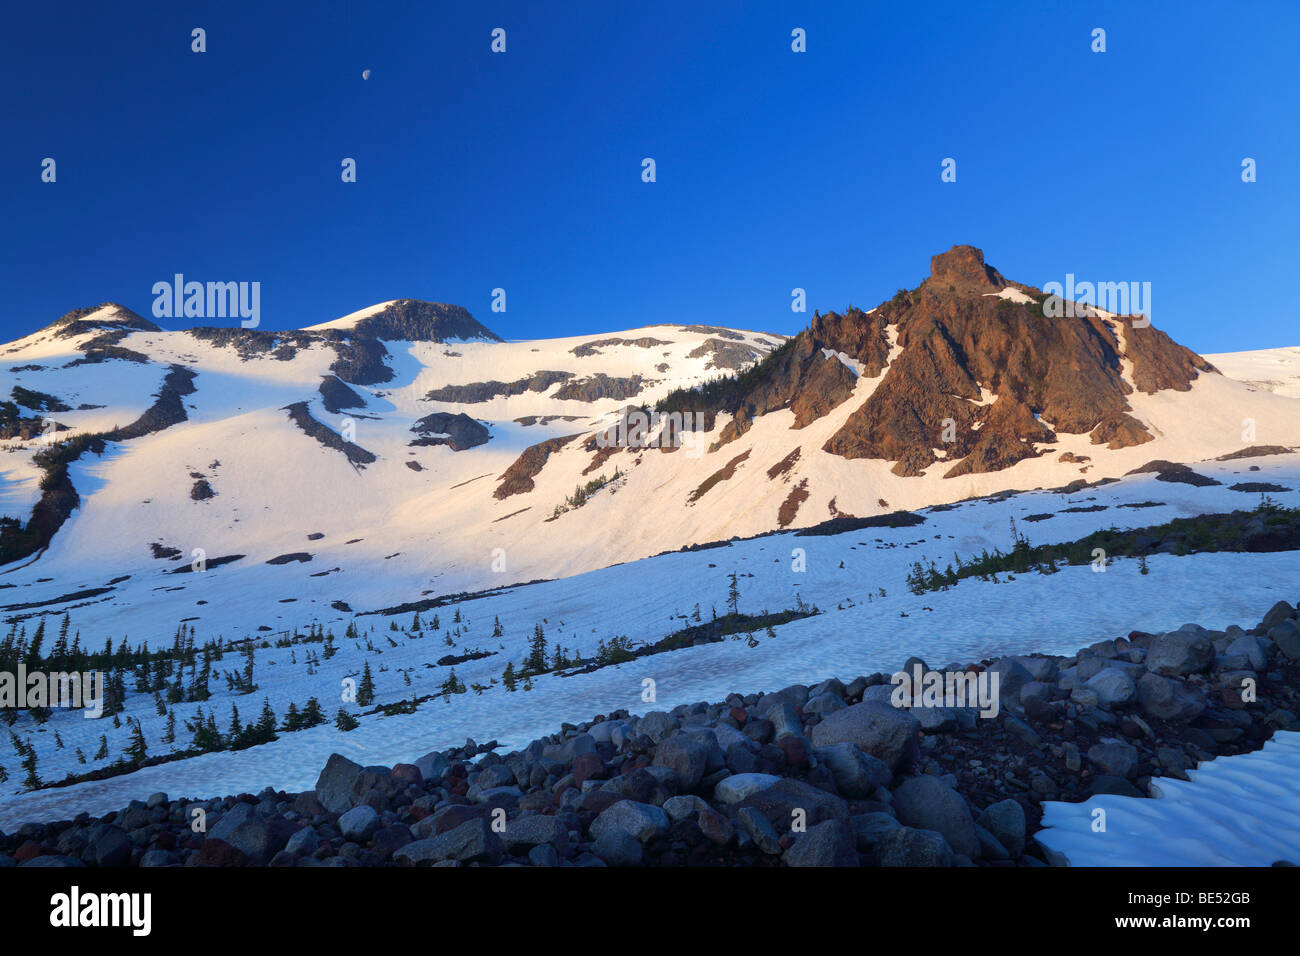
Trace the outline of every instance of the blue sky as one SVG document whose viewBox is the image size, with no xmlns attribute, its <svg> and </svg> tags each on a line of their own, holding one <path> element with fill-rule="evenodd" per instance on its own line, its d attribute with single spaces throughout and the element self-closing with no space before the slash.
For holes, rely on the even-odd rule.
<svg viewBox="0 0 1300 956">
<path fill-rule="evenodd" d="M 7 238 L 0 266 L 0 339 L 13 339 L 75 307 L 117 300 L 149 316 L 154 283 L 181 271 L 188 279 L 261 282 L 263 328 L 313 325 L 384 299 L 408 297 L 460 303 L 505 338 L 587 334 L 661 322 L 706 322 L 793 333 L 817 310 L 872 306 L 927 275 L 930 256 L 959 242 L 977 245 L 1006 276 L 1037 285 L 1054 280 L 1151 281 L 1154 323 L 1199 352 L 1300 344 L 1292 290 L 1299 251 L 1300 91 L 1294 55 L 1300 12 L 1297 2 L 951 3 L 779 2 L 269 3 L 9 4 L 2 15 L 0 210 Z M 807 289 L 808 315 L 790 312 L 791 288 Z M 190 52 L 190 30 L 207 29 L 207 53 Z M 506 28 L 507 53 L 489 51 L 492 28 Z M 340 182 L 342 158 L 357 159 L 357 183 Z M 957 183 L 939 181 L 943 158 L 957 159 Z M 641 182 L 642 157 L 657 160 L 657 183 Z M 57 183 L 41 183 L 42 158 L 57 160 Z M 1241 182 L 1242 158 L 1257 160 L 1258 182 Z M 793 28 L 806 29 L 808 52 L 790 51 Z M 491 291 L 506 289 L 507 312 L 490 312 Z M 1093 28 L 1106 29 L 1106 53 L 1090 51 Z"/>
</svg>

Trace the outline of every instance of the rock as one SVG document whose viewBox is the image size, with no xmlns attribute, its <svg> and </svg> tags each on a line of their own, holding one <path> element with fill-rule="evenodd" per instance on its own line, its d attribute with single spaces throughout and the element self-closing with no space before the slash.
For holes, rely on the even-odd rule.
<svg viewBox="0 0 1300 956">
<path fill-rule="evenodd" d="M 252 866 L 263 866 L 278 852 L 283 849 L 293 831 L 292 824 L 282 818 L 264 818 L 256 814 L 252 804 L 238 803 L 223 815 L 216 825 L 209 831 L 207 838 L 223 841 L 245 855 Z"/>
<path fill-rule="evenodd" d="M 198 864 L 202 866 L 234 867 L 247 865 L 249 861 L 247 855 L 223 840 L 209 837 L 204 840 L 198 856 Z"/>
<path fill-rule="evenodd" d="M 699 812 L 697 823 L 701 831 L 707 839 L 720 846 L 726 846 L 734 839 L 735 835 L 733 824 L 724 815 L 712 809 L 705 809 Z"/>
<path fill-rule="evenodd" d="M 742 807 L 737 815 L 737 821 L 742 831 L 748 835 L 760 851 L 768 855 L 779 855 L 781 851 L 779 836 L 767 817 L 752 807 Z"/>
<path fill-rule="evenodd" d="M 670 768 L 677 776 L 680 789 L 685 792 L 695 791 L 707 769 L 709 748 L 696 737 L 682 733 L 675 733 L 663 740 L 656 751 L 652 765 Z"/>
<path fill-rule="evenodd" d="M 894 792 L 894 808 L 901 823 L 919 830 L 931 830 L 942 834 L 950 847 L 956 852 L 972 858 L 979 855 L 979 844 L 970 810 L 964 798 L 949 786 L 934 776 L 926 775 L 907 779 Z"/>
<path fill-rule="evenodd" d="M 1148 671 L 1167 677 L 1182 677 L 1205 670 L 1213 662 L 1214 654 L 1213 643 L 1209 633 L 1191 624 L 1178 631 L 1159 635 L 1151 642 L 1145 662 Z"/>
<path fill-rule="evenodd" d="M 1090 795 L 1097 795 L 1109 794 L 1136 797 L 1146 796 L 1126 779 L 1116 776 L 1104 774 L 1098 774 L 1092 780 L 1090 786 Z"/>
<path fill-rule="evenodd" d="M 560 858 L 555 848 L 548 844 L 542 844 L 533 847 L 528 853 L 529 862 L 534 866 L 543 867 L 554 867 L 560 865 Z"/>
<path fill-rule="evenodd" d="M 643 849 L 640 841 L 627 832 L 618 830 L 610 830 L 597 837 L 591 851 L 607 865 L 615 867 L 631 867 L 640 865 L 643 858 Z"/>
<path fill-rule="evenodd" d="M 1143 713 L 1156 718 L 1180 722 L 1192 721 L 1208 707 L 1204 693 L 1181 682 L 1147 672 L 1137 681 L 1138 701 Z"/>
<path fill-rule="evenodd" d="M 1285 601 L 1279 601 L 1266 613 L 1262 621 L 1262 626 L 1266 632 L 1286 620 L 1296 616 L 1296 609 Z"/>
<path fill-rule="evenodd" d="M 851 799 L 866 798 L 879 788 L 887 785 L 893 777 L 889 768 L 879 759 L 863 752 L 850 742 L 840 742 L 814 751 L 817 760 L 830 768 L 837 788 L 842 795 Z"/>
<path fill-rule="evenodd" d="M 783 855 L 784 862 L 791 867 L 857 867 L 859 862 L 856 850 L 856 839 L 846 822 L 839 820 L 827 820 L 808 828 L 806 832 L 797 836 L 794 843 Z"/>
<path fill-rule="evenodd" d="M 730 805 L 740 803 L 753 794 L 771 787 L 782 779 L 776 775 L 763 773 L 746 773 L 727 776 L 717 783 L 714 789 L 713 796 L 716 801 Z"/>
<path fill-rule="evenodd" d="M 414 765 L 419 771 L 423 780 L 436 782 L 440 780 L 443 774 L 450 766 L 450 761 L 440 752 L 432 752 L 416 760 Z"/>
<path fill-rule="evenodd" d="M 416 765 L 407 763 L 398 763 L 391 769 L 390 778 L 396 783 L 402 786 L 421 786 L 423 782 L 423 774 Z"/>
<path fill-rule="evenodd" d="M 636 732 L 646 736 L 656 743 L 660 741 L 677 728 L 677 720 L 664 711 L 652 711 L 643 716 L 638 722 Z"/>
<path fill-rule="evenodd" d="M 1291 662 L 1300 661 L 1300 630 L 1294 620 L 1286 620 L 1270 628 L 1267 635 L 1274 643 L 1282 654 Z"/>
<path fill-rule="evenodd" d="M 700 797 L 693 795 L 683 795 L 670 798 L 663 804 L 663 808 L 673 823 L 694 817 L 701 811 L 709 807 L 708 803 Z"/>
<path fill-rule="evenodd" d="M 976 833 L 980 848 L 980 855 L 987 860 L 1002 860 L 1010 858 L 1009 853 L 997 838 L 988 830 L 976 823 Z"/>
<path fill-rule="evenodd" d="M 643 843 L 653 838 L 667 833 L 670 827 L 667 814 L 659 807 L 626 799 L 614 804 L 600 814 L 591 824 L 590 832 L 598 841 L 603 834 L 615 831 L 626 833 Z"/>
<path fill-rule="evenodd" d="M 843 709 L 846 705 L 839 695 L 829 692 L 825 692 L 809 698 L 803 709 L 804 715 L 813 714 L 823 717 L 838 710 Z"/>
<path fill-rule="evenodd" d="M 901 825 L 895 817 L 883 812 L 872 812 L 851 817 L 849 823 L 854 833 L 858 851 L 868 852 L 880 842 L 888 833 L 901 828 Z"/>
<path fill-rule="evenodd" d="M 486 820 L 480 818 L 468 821 L 440 835 L 412 842 L 398 849 L 392 858 L 400 864 L 415 866 L 426 866 L 441 862 L 452 860 L 464 863 L 479 862 L 494 864 L 500 862 L 503 852 L 501 841 L 491 830 Z"/>
<path fill-rule="evenodd" d="M 1035 747 L 1041 743 L 1041 737 L 1035 730 L 1026 723 L 1013 715 L 1009 714 L 1004 718 L 1004 726 L 1006 730 L 1030 746 Z"/>
<path fill-rule="evenodd" d="M 167 794 L 163 792 L 155 792 L 148 797 L 146 801 L 146 808 L 151 809 L 166 806 L 169 802 Z"/>
<path fill-rule="evenodd" d="M 1096 766 L 1098 773 L 1125 778 L 1132 776 L 1136 768 L 1139 756 L 1138 750 L 1130 744 L 1114 740 L 1108 740 L 1093 745 L 1087 752 L 1088 759 Z"/>
<path fill-rule="evenodd" d="M 942 835 L 934 831 L 913 829 L 909 827 L 901 827 L 886 834 L 877 845 L 877 853 L 881 867 L 948 867 L 953 865 L 953 852 Z"/>
<path fill-rule="evenodd" d="M 607 777 L 608 771 L 600 755 L 594 751 L 590 753 L 580 754 L 574 758 L 571 769 L 576 783 L 579 787 L 587 780 L 602 780 Z"/>
<path fill-rule="evenodd" d="M 990 674 L 997 673 L 999 677 L 998 693 L 1001 701 L 1020 701 L 1020 692 L 1024 685 L 1039 679 L 1015 657 L 1008 657 L 997 661 L 987 669 Z"/>
<path fill-rule="evenodd" d="M 1026 838 L 1026 816 L 1022 805 L 1017 800 L 1005 799 L 990 805 L 979 814 L 976 824 L 991 833 L 1006 850 L 1012 859 L 1018 859 L 1024 850 Z"/>
<path fill-rule="evenodd" d="M 1101 706 L 1108 709 L 1117 706 L 1127 705 L 1135 700 L 1137 692 L 1135 682 L 1123 669 L 1116 667 L 1107 667 L 1085 682 L 1084 686 L 1095 693 Z"/>
<path fill-rule="evenodd" d="M 154 849 L 145 852 L 140 858 L 139 866 L 143 868 L 163 867 L 176 865 L 180 863 L 179 858 L 169 850 L 161 849 Z"/>
<path fill-rule="evenodd" d="M 88 839 L 88 844 L 82 855 L 82 861 L 90 865 L 101 867 L 117 867 L 126 865 L 130 860 L 133 845 L 125 830 L 115 826 L 100 826 L 92 829 Z"/>
<path fill-rule="evenodd" d="M 304 827 L 293 834 L 286 843 L 284 850 L 299 856 L 309 856 L 315 853 L 319 845 L 319 841 L 315 830 L 310 827 Z"/>
<path fill-rule="evenodd" d="M 742 802 L 740 806 L 754 808 L 764 815 L 779 833 L 786 833 L 797 819 L 809 827 L 828 819 L 848 820 L 848 808 L 845 801 L 825 791 L 794 778 L 783 778 L 770 787 L 752 794 Z"/>
<path fill-rule="evenodd" d="M 329 813 L 343 813 L 354 805 L 355 798 L 353 790 L 363 769 L 360 765 L 336 753 L 330 756 L 316 783 L 315 790 L 316 798 Z"/>
<path fill-rule="evenodd" d="M 558 854 L 567 853 L 569 844 L 567 828 L 557 816 L 534 814 L 507 821 L 505 829 L 500 835 L 506 852 L 515 856 L 527 853 L 537 846 L 548 845 L 553 846 Z"/>
<path fill-rule="evenodd" d="M 550 745 L 543 747 L 543 757 L 565 765 L 570 764 L 575 757 L 581 754 L 595 752 L 595 739 L 589 734 L 583 733 L 566 739 L 558 744 Z"/>
<path fill-rule="evenodd" d="M 1257 637 L 1249 635 L 1243 635 L 1231 641 L 1225 649 L 1223 655 L 1225 668 L 1258 671 L 1264 669 L 1267 663 L 1266 655 Z"/>
<path fill-rule="evenodd" d="M 814 748 L 825 748 L 840 742 L 851 743 L 864 752 L 884 762 L 892 773 L 912 762 L 919 750 L 920 724 L 914 716 L 883 702 L 869 701 L 839 710 L 825 718 L 812 729 L 810 738 Z"/>
<path fill-rule="evenodd" d="M 354 808 L 344 813 L 339 817 L 338 824 L 339 829 L 345 839 L 359 844 L 367 841 L 381 825 L 379 815 L 372 807 L 363 805 Z"/>
</svg>

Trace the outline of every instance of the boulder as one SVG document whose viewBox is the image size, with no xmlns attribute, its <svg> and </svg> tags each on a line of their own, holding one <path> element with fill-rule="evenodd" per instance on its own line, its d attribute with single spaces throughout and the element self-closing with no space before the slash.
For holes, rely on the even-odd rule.
<svg viewBox="0 0 1300 956">
<path fill-rule="evenodd" d="M 879 759 L 863 752 L 850 742 L 841 742 L 814 751 L 817 760 L 830 768 L 837 788 L 842 795 L 851 799 L 866 798 L 879 788 L 888 784 L 892 778 L 889 768 Z"/>
<path fill-rule="evenodd" d="M 804 833 L 797 836 L 793 844 L 783 855 L 784 862 L 791 867 L 857 867 L 859 863 L 854 835 L 847 823 L 841 820 L 827 820 L 808 828 Z"/>
<path fill-rule="evenodd" d="M 881 866 L 892 867 L 947 867 L 953 865 L 953 852 L 942 834 L 934 831 L 916 829 L 908 827 L 901 827 L 884 835 L 877 847 L 877 854 Z"/>
<path fill-rule="evenodd" d="M 919 750 L 920 725 L 916 718 L 909 713 L 882 702 L 870 701 L 837 710 L 811 729 L 811 742 L 815 748 L 824 748 L 840 742 L 851 743 L 864 752 L 884 762 L 892 773 L 914 760 Z"/>
<path fill-rule="evenodd" d="M 979 855 L 979 845 L 971 812 L 964 798 L 936 776 L 924 775 L 907 779 L 894 792 L 893 806 L 901 823 L 919 830 L 931 830 L 942 834 L 949 846 L 956 852 L 972 858 Z"/>
</svg>

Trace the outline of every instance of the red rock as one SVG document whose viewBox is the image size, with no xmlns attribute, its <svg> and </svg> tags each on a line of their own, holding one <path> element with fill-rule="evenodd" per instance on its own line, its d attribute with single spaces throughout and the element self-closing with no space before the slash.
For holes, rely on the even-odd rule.
<svg viewBox="0 0 1300 956">
<path fill-rule="evenodd" d="M 223 840 L 212 838 L 204 839 L 198 858 L 198 865 L 205 865 L 221 867 L 235 867 L 247 865 L 248 858 L 244 853 Z"/>
<path fill-rule="evenodd" d="M 597 753 L 592 752 L 578 755 L 572 762 L 572 771 L 576 784 L 580 787 L 585 780 L 592 779 L 606 779 L 608 771 L 603 761 Z"/>
<path fill-rule="evenodd" d="M 423 782 L 423 778 L 419 769 L 412 764 L 400 763 L 394 766 L 391 771 L 391 778 L 396 781 L 405 785 L 411 785 L 420 786 Z"/>
<path fill-rule="evenodd" d="M 732 707 L 729 712 L 730 717 L 743 726 L 748 721 L 748 713 L 744 708 L 738 707 Z"/>
<path fill-rule="evenodd" d="M 41 844 L 34 841 L 27 841 L 19 847 L 14 854 L 14 858 L 17 862 L 22 863 L 40 856 L 45 855 L 45 851 Z"/>
</svg>

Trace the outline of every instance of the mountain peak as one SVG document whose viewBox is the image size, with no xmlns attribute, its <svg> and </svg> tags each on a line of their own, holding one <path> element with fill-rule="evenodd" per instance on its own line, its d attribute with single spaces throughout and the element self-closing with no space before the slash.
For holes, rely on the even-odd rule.
<svg viewBox="0 0 1300 956">
<path fill-rule="evenodd" d="M 1001 290 L 1008 284 L 1005 278 L 993 267 L 986 265 L 982 249 L 969 245 L 955 245 L 948 251 L 931 257 L 931 279 L 936 283 L 945 283 L 959 287 Z"/>
<path fill-rule="evenodd" d="M 303 331 L 349 331 L 359 335 L 385 340 L 446 342 L 456 340 L 503 341 L 500 337 L 474 318 L 469 311 L 457 305 L 412 299 L 397 299 L 375 305 L 327 323 L 310 327 Z"/>
<path fill-rule="evenodd" d="M 130 329 L 157 332 L 161 329 L 152 322 L 142 317 L 130 309 L 117 303 L 106 302 L 96 306 L 73 309 L 45 327 L 62 337 L 69 337 L 109 325 Z"/>
</svg>

